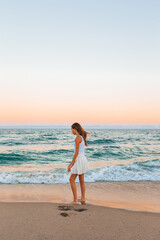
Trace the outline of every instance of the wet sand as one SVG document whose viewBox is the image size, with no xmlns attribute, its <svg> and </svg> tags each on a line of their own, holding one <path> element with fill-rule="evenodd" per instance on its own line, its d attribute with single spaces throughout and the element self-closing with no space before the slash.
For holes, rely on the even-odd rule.
<svg viewBox="0 0 160 240">
<path fill-rule="evenodd" d="M 156 240 L 160 239 L 160 182 L 109 182 L 105 183 L 86 183 L 86 195 L 87 205 L 71 205 L 72 196 L 69 184 L 43 185 L 38 184 L 0 185 L 0 240 L 70 240 L 74 239 L 83 240 L 81 239 L 90 240 L 98 239 L 105 240 Z M 78 195 L 80 198 L 80 187 L 78 182 L 77 185 Z"/>
<path fill-rule="evenodd" d="M 145 211 L 156 212 L 160 212 L 160 182 L 150 182 L 146 181 L 136 182 L 131 181 L 129 182 L 106 182 L 86 183 L 86 199 L 87 203 L 91 204 L 116 208 Z M 7 184 L 2 184 L 0 187 L 0 202 L 29 202 L 27 201 L 36 202 L 46 202 L 69 203 L 72 201 L 72 194 L 70 184 Z M 80 187 L 79 181 L 76 185 L 77 187 L 78 198 L 82 197 L 81 196 Z"/>
</svg>

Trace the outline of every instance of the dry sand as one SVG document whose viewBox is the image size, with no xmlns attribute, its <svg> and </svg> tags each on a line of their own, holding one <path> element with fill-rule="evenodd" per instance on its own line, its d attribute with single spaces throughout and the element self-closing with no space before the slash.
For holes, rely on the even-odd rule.
<svg viewBox="0 0 160 240">
<path fill-rule="evenodd" d="M 73 205 L 54 203 L 22 203 L 10 203 L 0 203 L 0 240 L 70 240 L 74 239 L 79 240 L 132 240 L 160 240 L 160 214 L 145 212 L 137 212 L 120 209 L 104 207 L 105 206 L 96 206 L 88 204 L 86 205 Z M 65 210 L 64 205 L 68 209 L 69 205 L 72 209 Z M 68 216 L 62 216 L 66 214 Z"/>
<path fill-rule="evenodd" d="M 160 182 L 109 182 L 105 183 L 86 183 L 86 193 L 87 205 L 72 205 L 68 203 L 72 200 L 71 190 L 69 184 L 44 185 L 36 184 L 4 185 L 0 185 L 0 240 L 70 240 L 74 239 L 81 240 L 133 240 L 160 240 L 160 213 L 158 213 L 160 209 Z M 79 193 L 79 185 L 77 183 L 77 189 Z M 137 211 L 126 210 L 128 208 Z"/>
</svg>

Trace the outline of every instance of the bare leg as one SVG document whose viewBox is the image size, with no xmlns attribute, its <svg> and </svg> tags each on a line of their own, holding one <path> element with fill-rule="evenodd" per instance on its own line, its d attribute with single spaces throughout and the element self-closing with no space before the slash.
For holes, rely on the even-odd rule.
<svg viewBox="0 0 160 240">
<path fill-rule="evenodd" d="M 71 174 L 70 179 L 71 188 L 73 193 L 74 201 L 72 202 L 78 202 L 77 195 L 77 190 L 75 180 L 78 174 Z"/>
<path fill-rule="evenodd" d="M 85 201 L 85 185 L 84 178 L 84 174 L 80 174 L 82 175 L 79 175 L 79 180 L 81 188 L 81 200 L 84 201 Z"/>
</svg>

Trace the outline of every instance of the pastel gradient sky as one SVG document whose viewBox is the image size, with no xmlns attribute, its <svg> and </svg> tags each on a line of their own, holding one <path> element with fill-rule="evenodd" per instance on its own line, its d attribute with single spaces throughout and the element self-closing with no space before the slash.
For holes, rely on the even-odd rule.
<svg viewBox="0 0 160 240">
<path fill-rule="evenodd" d="M 63 0 L 28 0 L 10 1 L 0 1 L 0 124 L 69 124 L 77 121 L 83 124 L 160 124 L 160 1 L 136 0 L 132 1 L 124 0 L 96 0 L 83 0 L 79 1 Z"/>
</svg>

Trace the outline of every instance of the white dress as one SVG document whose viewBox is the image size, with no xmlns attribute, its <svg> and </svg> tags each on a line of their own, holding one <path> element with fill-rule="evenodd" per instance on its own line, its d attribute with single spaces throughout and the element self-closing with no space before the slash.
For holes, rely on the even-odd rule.
<svg viewBox="0 0 160 240">
<path fill-rule="evenodd" d="M 74 164 L 71 169 L 71 173 L 73 174 L 77 174 L 79 175 L 87 172 L 89 169 L 88 161 L 86 157 L 84 152 L 85 148 L 85 143 L 83 137 L 80 135 L 78 136 L 82 137 L 82 141 L 79 146 L 79 152 L 76 159 Z M 75 148 L 75 141 L 74 143 L 74 150 Z"/>
</svg>

